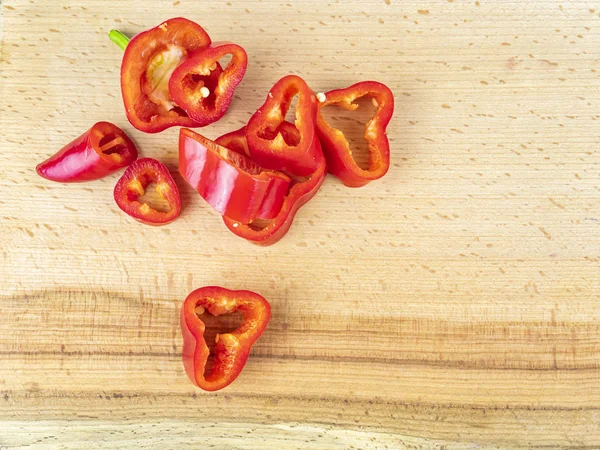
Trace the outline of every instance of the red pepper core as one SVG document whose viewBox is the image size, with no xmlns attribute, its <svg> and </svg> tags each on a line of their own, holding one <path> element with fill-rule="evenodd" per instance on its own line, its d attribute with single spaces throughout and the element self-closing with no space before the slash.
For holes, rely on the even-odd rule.
<svg viewBox="0 0 600 450">
<path fill-rule="evenodd" d="M 275 217 L 279 212 L 291 180 L 284 174 L 263 169 L 248 157 L 218 144 L 189 129 L 181 129 L 179 143 L 179 171 L 185 180 L 216 210 L 222 214 L 235 220 L 247 223 L 259 217 L 267 219 Z"/>
<path fill-rule="evenodd" d="M 122 129 L 108 122 L 98 122 L 87 131 L 45 161 L 39 164 L 36 168 L 37 173 L 48 180 L 62 182 L 81 182 L 99 179 L 132 163 L 137 157 L 137 150 L 135 145 Z"/>
<path fill-rule="evenodd" d="M 252 346 L 264 331 L 270 319 L 271 311 L 269 303 L 261 295 L 246 290 L 234 291 L 214 286 L 208 286 L 196 290 L 189 294 L 182 305 L 180 317 L 183 340 L 183 361 L 186 372 L 192 383 L 207 391 L 215 391 L 226 387 L 235 380 L 243 368 L 248 358 Z M 197 316 L 197 309 L 201 314 L 206 311 L 215 316 L 233 313 L 237 311 L 242 313 L 243 321 L 239 328 L 230 333 L 218 334 L 215 339 L 216 343 L 214 351 L 214 364 L 209 374 L 205 377 L 205 370 L 210 353 L 204 337 L 205 323 Z"/>
<path fill-rule="evenodd" d="M 169 81 L 169 91 L 176 104 L 180 107 L 200 126 L 204 126 L 219 120 L 226 112 L 232 100 L 235 89 L 241 81 L 245 73 L 247 65 L 247 54 L 243 48 L 235 44 L 227 42 L 212 43 L 208 48 L 194 53 L 175 69 Z M 232 57 L 224 71 L 219 64 L 219 59 L 228 54 Z"/>
<path fill-rule="evenodd" d="M 356 99 L 366 96 L 371 97 L 377 110 L 373 118 L 366 124 L 364 137 L 368 144 L 369 152 L 369 169 L 365 170 L 359 167 L 353 158 L 349 144 L 343 133 L 329 125 L 320 112 L 317 119 L 317 131 L 327 163 L 329 171 L 349 187 L 359 187 L 385 175 L 390 167 L 390 152 L 388 139 L 386 135 L 386 128 L 393 114 L 394 106 L 394 98 L 390 89 L 382 83 L 371 81 L 363 81 L 343 89 L 333 90 L 324 94 L 325 98 L 320 104 L 320 108 L 335 105 L 351 111 L 358 109 L 358 104 L 353 103 Z"/>
<path fill-rule="evenodd" d="M 264 104 L 259 108 L 251 118 L 246 128 L 246 135 L 251 156 L 257 163 L 266 168 L 283 171 L 298 176 L 308 176 L 318 168 L 323 157 L 317 135 L 315 131 L 316 115 L 318 110 L 317 99 L 302 78 L 294 75 L 288 75 L 279 80 L 271 89 Z M 293 98 L 298 93 L 298 100 L 295 111 L 295 120 L 294 125 L 299 132 L 294 135 L 297 139 L 286 139 L 285 135 L 281 133 L 281 127 Z"/>
<path fill-rule="evenodd" d="M 156 27 L 138 34 L 131 39 L 126 46 L 121 68 L 121 89 L 127 116 L 132 125 L 142 131 L 150 133 L 159 132 L 169 127 L 176 126 L 194 127 L 198 125 L 173 101 L 168 88 L 171 75 L 178 65 L 191 53 L 208 47 L 212 41 L 203 28 L 197 24 L 184 18 L 172 18 Z"/>
<path fill-rule="evenodd" d="M 140 222 L 151 225 L 164 225 L 171 222 L 177 218 L 181 211 L 181 203 L 178 189 L 166 166 L 155 159 L 149 158 L 142 158 L 130 165 L 117 183 L 114 190 L 114 199 L 121 210 Z M 156 190 L 169 204 L 169 212 L 159 211 L 151 207 L 146 203 L 139 202 L 138 197 L 142 196 L 150 183 L 156 183 Z"/>
</svg>

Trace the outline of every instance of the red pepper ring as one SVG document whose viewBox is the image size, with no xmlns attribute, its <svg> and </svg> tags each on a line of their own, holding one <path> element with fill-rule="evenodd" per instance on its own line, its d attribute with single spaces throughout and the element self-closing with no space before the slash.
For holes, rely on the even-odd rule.
<svg viewBox="0 0 600 450">
<path fill-rule="evenodd" d="M 371 81 L 363 81 L 346 88 L 334 90 L 319 95 L 323 101 L 319 105 L 319 112 L 317 120 L 317 131 L 327 163 L 329 171 L 343 182 L 346 186 L 353 187 L 363 186 L 373 180 L 383 177 L 390 168 L 390 152 L 388 139 L 386 133 L 386 128 L 393 114 L 394 106 L 394 98 L 390 89 L 382 83 Z M 369 169 L 365 170 L 359 167 L 354 160 L 348 141 L 341 131 L 332 127 L 324 118 L 320 111 L 321 109 L 330 105 L 336 105 L 350 111 L 356 110 L 359 106 L 353 101 L 364 96 L 371 97 L 377 110 L 373 118 L 366 124 L 364 137 L 368 144 L 369 154 Z"/>
<path fill-rule="evenodd" d="M 233 382 L 242 370 L 248 358 L 252 346 L 264 331 L 271 317 L 271 307 L 265 298 L 253 292 L 244 290 L 234 291 L 214 286 L 209 286 L 197 289 L 189 294 L 181 308 L 180 319 L 183 338 L 183 363 L 187 374 L 192 383 L 206 391 L 214 391 L 224 388 Z M 230 333 L 217 334 L 215 338 L 216 344 L 214 351 L 214 364 L 209 374 L 204 375 L 210 351 L 204 338 L 205 324 L 197 315 L 197 310 L 201 314 L 206 311 L 215 316 L 237 312 L 242 312 L 243 321 L 239 328 Z"/>
<path fill-rule="evenodd" d="M 289 75 L 280 79 L 271 89 L 264 104 L 258 109 L 250 119 L 246 128 L 246 135 L 251 156 L 257 163 L 266 168 L 283 171 L 298 176 L 308 176 L 318 168 L 323 157 L 318 139 L 315 131 L 316 117 L 318 109 L 317 100 L 314 94 L 301 77 L 294 75 Z M 288 134 L 288 141 L 281 131 L 281 127 L 295 94 L 299 95 L 295 111 L 295 120 L 294 125 L 298 131 L 291 140 Z"/>
<path fill-rule="evenodd" d="M 135 145 L 122 129 L 108 122 L 98 122 L 87 131 L 64 147 L 58 152 L 37 166 L 36 171 L 42 177 L 52 181 L 63 182 L 81 182 L 99 179 L 132 163 L 137 157 L 137 149 Z"/>
<path fill-rule="evenodd" d="M 174 70 L 169 82 L 169 92 L 177 104 L 201 127 L 217 121 L 225 114 L 230 105 L 235 90 L 244 76 L 247 66 L 248 59 L 245 50 L 236 44 L 228 42 L 213 43 L 207 48 L 191 55 Z M 232 59 L 222 72 L 215 72 L 216 67 L 220 68 L 218 60 L 229 53 Z"/>
<path fill-rule="evenodd" d="M 265 170 L 248 157 L 220 145 L 189 129 L 181 129 L 179 143 L 179 171 L 183 177 L 212 207 L 223 215 L 242 222 L 247 223 L 259 217 L 267 219 L 273 218 L 278 214 L 291 181 L 289 177 L 281 173 Z"/>
<path fill-rule="evenodd" d="M 135 219 L 146 224 L 159 226 L 172 222 L 181 214 L 181 202 L 178 189 L 166 166 L 157 160 L 150 158 L 142 158 L 130 165 L 116 184 L 114 191 L 114 198 L 120 209 Z M 146 189 L 150 183 L 156 183 L 156 190 L 168 203 L 170 208 L 168 212 L 159 211 L 151 207 L 146 203 L 139 202 L 138 197 L 144 195 Z"/>
</svg>

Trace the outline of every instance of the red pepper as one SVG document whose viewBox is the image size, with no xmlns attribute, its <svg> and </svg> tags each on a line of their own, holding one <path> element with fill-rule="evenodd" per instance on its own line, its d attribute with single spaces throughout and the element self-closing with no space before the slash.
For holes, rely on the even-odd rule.
<svg viewBox="0 0 600 450">
<path fill-rule="evenodd" d="M 301 77 L 293 75 L 288 75 L 279 80 L 271 89 L 265 102 L 250 119 L 246 128 L 246 135 L 251 156 L 257 163 L 266 168 L 283 171 L 298 176 L 307 176 L 314 172 L 319 166 L 323 157 L 318 139 L 315 130 L 316 116 L 318 109 L 317 98 Z M 295 120 L 294 124 L 298 131 L 291 140 L 281 133 L 281 127 L 292 100 L 297 93 L 298 99 L 295 111 Z"/>
<path fill-rule="evenodd" d="M 127 116 L 132 125 L 142 131 L 150 133 L 159 132 L 169 127 L 176 126 L 194 127 L 198 125 L 173 101 L 168 88 L 171 75 L 176 68 L 189 54 L 207 47 L 211 44 L 211 39 L 201 26 L 184 18 L 172 18 L 156 27 L 138 34 L 132 38 L 126 46 L 121 68 L 121 89 Z M 221 69 L 219 65 L 213 73 L 217 78 Z"/>
<path fill-rule="evenodd" d="M 324 98 L 320 105 L 320 109 L 333 104 L 352 111 L 358 109 L 358 104 L 353 103 L 356 99 L 366 96 L 371 97 L 377 110 L 373 118 L 366 124 L 364 136 L 368 144 L 369 152 L 369 170 L 364 170 L 357 165 L 352 155 L 348 141 L 342 132 L 330 126 L 319 111 L 317 122 L 317 130 L 330 173 L 339 178 L 346 186 L 359 187 L 383 176 L 387 173 L 390 165 L 390 152 L 388 139 L 386 135 L 386 128 L 392 116 L 394 108 L 394 98 L 390 89 L 382 83 L 371 81 L 363 81 L 343 89 L 332 90 L 324 94 Z"/>
<path fill-rule="evenodd" d="M 241 81 L 245 73 L 247 65 L 247 54 L 243 48 L 235 44 L 227 42 L 212 43 L 208 48 L 194 53 L 178 66 L 171 76 L 169 83 L 169 91 L 176 104 L 180 107 L 200 126 L 208 125 L 220 119 L 226 112 L 232 100 L 235 89 Z M 228 54 L 232 55 L 231 60 L 225 69 L 221 72 L 216 71 L 219 66 L 219 59 Z"/>
<path fill-rule="evenodd" d="M 164 225 L 171 222 L 177 218 L 181 211 L 181 203 L 178 189 L 166 166 L 155 159 L 149 158 L 143 158 L 136 161 L 129 166 L 117 183 L 114 190 L 114 199 L 121 210 L 140 222 L 151 225 Z M 146 189 L 150 183 L 156 183 L 156 190 L 169 204 L 169 211 L 159 211 L 151 207 L 146 203 L 139 202 L 138 197 L 144 195 Z"/>
<path fill-rule="evenodd" d="M 216 210 L 222 214 L 235 220 L 247 223 L 259 217 L 268 219 L 277 216 L 291 180 L 284 174 L 263 169 L 248 157 L 220 145 L 189 129 L 181 129 L 179 141 L 179 172 L 188 183 Z"/>
<path fill-rule="evenodd" d="M 76 139 L 64 147 L 54 155 L 38 165 L 35 169 L 39 175 L 49 180 L 61 182 L 78 182 L 94 180 L 101 178 L 132 163 L 137 157 L 137 148 L 123 130 L 108 122 L 98 122 Z"/>
<path fill-rule="evenodd" d="M 244 290 L 234 291 L 214 286 L 208 286 L 196 290 L 189 294 L 182 305 L 180 317 L 183 340 L 183 361 L 186 372 L 192 383 L 207 391 L 215 391 L 226 387 L 236 379 L 246 363 L 252 346 L 264 331 L 270 319 L 271 313 L 270 305 L 265 298 L 253 292 Z M 196 312 L 202 314 L 206 311 L 215 316 L 237 312 L 242 312 L 243 321 L 239 328 L 230 333 L 217 334 L 215 339 L 214 364 L 207 376 L 205 370 L 210 352 L 204 337 L 205 325 Z"/>
<path fill-rule="evenodd" d="M 269 221 L 254 221 L 247 224 L 223 216 L 224 224 L 236 235 L 256 244 L 264 246 L 272 245 L 281 239 L 287 232 L 291 226 L 298 210 L 314 197 L 325 179 L 327 172 L 325 159 L 321 158 L 319 165 L 315 171 L 308 177 L 304 179 L 294 179 L 293 184 L 285 197 L 279 213 L 276 217 Z M 240 136 L 243 129 L 218 138 L 216 142 L 237 142 L 229 148 L 243 149 L 244 145 L 241 141 Z M 280 126 L 280 132 L 286 138 L 297 138 L 298 131 L 290 122 L 283 122 Z"/>
</svg>

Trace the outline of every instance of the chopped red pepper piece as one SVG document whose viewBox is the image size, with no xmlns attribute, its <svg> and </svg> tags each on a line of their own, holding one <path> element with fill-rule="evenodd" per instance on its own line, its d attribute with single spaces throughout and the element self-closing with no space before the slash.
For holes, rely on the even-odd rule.
<svg viewBox="0 0 600 450">
<path fill-rule="evenodd" d="M 247 54 L 243 48 L 235 44 L 227 42 L 212 43 L 208 48 L 194 53 L 178 66 L 171 76 L 169 84 L 169 91 L 176 104 L 180 107 L 200 126 L 208 125 L 220 119 L 226 112 L 232 100 L 235 89 L 241 81 L 245 73 L 247 65 Z M 219 59 L 229 54 L 231 55 L 231 60 L 224 70 L 220 71 Z"/>
<path fill-rule="evenodd" d="M 270 319 L 271 313 L 270 305 L 265 298 L 253 292 L 244 290 L 236 291 L 214 286 L 208 286 L 196 290 L 189 294 L 182 305 L 180 317 L 183 340 L 183 361 L 186 372 L 191 382 L 206 391 L 215 391 L 226 387 L 236 379 L 246 363 L 252 346 L 264 331 Z M 216 345 L 214 349 L 214 364 L 207 376 L 205 371 L 210 352 L 204 337 L 205 324 L 198 316 L 206 311 L 215 316 L 237 312 L 242 312 L 243 322 L 237 329 L 230 333 L 217 334 L 215 339 Z"/>
<path fill-rule="evenodd" d="M 181 129 L 179 141 L 179 171 L 185 180 L 216 210 L 222 214 L 235 220 L 247 223 L 259 217 L 267 219 L 273 218 L 278 214 L 291 181 L 289 177 L 279 172 L 265 170 L 248 157 L 220 145 L 189 129 Z"/>
<path fill-rule="evenodd" d="M 293 184 L 285 197 L 279 213 L 276 217 L 269 221 L 256 220 L 246 224 L 223 216 L 224 224 L 236 235 L 256 244 L 264 246 L 272 245 L 281 239 L 287 232 L 291 226 L 298 210 L 314 197 L 325 179 L 327 172 L 325 159 L 321 158 L 319 165 L 315 171 L 308 177 L 304 179 L 292 179 Z M 245 147 L 240 138 L 243 129 L 227 134 L 216 140 L 221 143 L 229 143 L 231 149 L 243 151 Z M 280 131 L 284 138 L 297 139 L 299 132 L 290 122 L 283 122 L 280 126 Z M 231 142 L 236 142 L 232 146 Z"/>
<path fill-rule="evenodd" d="M 264 104 L 260 107 L 250 119 L 246 128 L 246 135 L 251 156 L 257 163 L 266 168 L 283 171 L 298 176 L 307 176 L 314 172 L 319 166 L 323 157 L 318 139 L 315 130 L 316 116 L 318 109 L 317 99 L 303 79 L 295 75 L 288 75 L 279 80 L 271 89 Z M 295 120 L 294 124 L 299 132 L 294 135 L 295 139 L 286 138 L 280 131 L 293 98 L 297 93 L 298 99 L 295 111 Z"/>
<path fill-rule="evenodd" d="M 342 132 L 330 126 L 319 111 L 317 121 L 317 131 L 327 163 L 329 171 L 343 182 L 346 186 L 353 187 L 363 186 L 373 180 L 378 179 L 386 174 L 390 165 L 390 152 L 388 139 L 386 133 L 386 128 L 393 114 L 394 106 L 394 98 L 390 89 L 382 83 L 371 81 L 363 81 L 343 89 L 332 90 L 324 94 L 324 100 L 319 104 L 320 108 L 335 105 L 351 111 L 358 109 L 358 104 L 353 103 L 356 99 L 366 96 L 371 97 L 377 110 L 373 118 L 366 124 L 364 137 L 368 144 L 369 152 L 369 169 L 365 170 L 359 167 L 353 157 L 348 141 Z"/>
<path fill-rule="evenodd" d="M 121 210 L 140 222 L 151 225 L 164 225 L 171 222 L 177 218 L 181 211 L 181 203 L 178 189 L 166 166 L 157 160 L 150 158 L 142 158 L 130 165 L 116 184 L 114 191 L 114 199 Z M 146 203 L 142 203 L 137 199 L 144 194 L 150 183 L 156 183 L 156 192 L 169 203 L 169 210 L 165 212 L 156 210 Z"/>
<path fill-rule="evenodd" d="M 58 152 L 37 166 L 36 170 L 39 175 L 49 180 L 61 182 L 78 182 L 94 180 L 101 178 L 132 163 L 137 157 L 137 149 L 135 145 L 122 129 L 108 122 L 98 122 L 87 131 L 64 147 Z"/>
<path fill-rule="evenodd" d="M 192 52 L 206 48 L 210 45 L 211 39 L 201 26 L 184 18 L 172 18 L 156 27 L 138 34 L 132 38 L 126 46 L 121 68 L 121 89 L 127 116 L 132 125 L 142 131 L 150 133 L 159 132 L 169 127 L 176 126 L 194 127 L 198 125 L 172 100 L 168 87 L 171 75 L 178 65 Z"/>
</svg>

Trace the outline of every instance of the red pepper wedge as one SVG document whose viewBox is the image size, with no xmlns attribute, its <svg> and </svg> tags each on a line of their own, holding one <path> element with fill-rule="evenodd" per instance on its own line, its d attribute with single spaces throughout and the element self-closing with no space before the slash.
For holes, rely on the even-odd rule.
<svg viewBox="0 0 600 450">
<path fill-rule="evenodd" d="M 183 363 L 187 374 L 192 383 L 206 391 L 214 391 L 222 389 L 232 383 L 240 373 L 246 363 L 252 346 L 264 331 L 271 317 L 271 307 L 265 298 L 253 292 L 244 290 L 235 291 L 215 286 L 207 286 L 191 292 L 182 305 L 180 317 L 183 340 Z M 210 352 L 204 337 L 205 324 L 197 315 L 198 308 L 200 315 L 206 311 L 215 316 L 237 312 L 242 312 L 243 321 L 239 328 L 230 333 L 217 334 L 213 367 L 206 376 L 205 371 Z"/>
<path fill-rule="evenodd" d="M 153 158 L 142 158 L 131 164 L 118 181 L 114 189 L 114 198 L 120 209 L 135 219 L 146 224 L 159 226 L 172 222 L 181 214 L 181 202 L 178 188 L 165 165 Z M 156 191 L 169 203 L 170 211 L 159 211 L 151 207 L 146 203 L 142 203 L 137 199 L 143 195 L 150 183 L 156 183 Z"/>
<path fill-rule="evenodd" d="M 250 222 L 258 217 L 268 219 L 273 218 L 278 214 L 291 181 L 289 177 L 279 172 L 265 170 L 248 157 L 220 145 L 189 129 L 181 129 L 179 140 L 179 172 L 183 177 L 212 207 L 223 215 L 244 223 Z"/>
<path fill-rule="evenodd" d="M 185 18 L 172 18 L 153 28 L 136 35 L 127 44 L 121 66 L 121 87 L 124 104 L 127 116 L 132 125 L 139 130 L 150 133 L 156 133 L 173 126 L 193 127 L 198 125 L 173 101 L 168 89 L 169 81 L 172 73 L 188 54 L 208 47 L 212 40 L 201 26 Z"/>
<path fill-rule="evenodd" d="M 132 163 L 138 156 L 137 148 L 125 132 L 115 125 L 108 122 L 98 122 L 80 136 L 65 146 L 58 152 L 37 166 L 36 171 L 42 177 L 52 181 L 63 182 L 81 182 L 99 179 Z"/>
<path fill-rule="evenodd" d="M 280 79 L 271 89 L 264 104 L 256 111 L 249 121 L 246 128 L 246 135 L 251 156 L 257 163 L 266 168 L 283 171 L 298 176 L 307 176 L 314 172 L 319 166 L 323 157 L 315 128 L 318 105 L 315 95 L 302 78 L 295 75 L 289 75 Z M 293 98 L 297 93 L 298 99 L 295 111 L 295 120 L 294 125 L 298 131 L 293 140 L 288 140 L 280 131 Z"/>
<path fill-rule="evenodd" d="M 363 81 L 343 89 L 332 90 L 324 94 L 319 94 L 322 100 L 319 105 L 319 112 L 317 120 L 317 131 L 327 163 L 329 172 L 340 179 L 348 187 L 360 187 L 385 175 L 390 168 L 390 152 L 386 129 L 394 111 L 394 98 L 390 89 L 382 83 L 371 81 Z M 348 141 L 341 131 L 333 128 L 324 118 L 320 111 L 324 107 L 335 105 L 351 111 L 356 110 L 359 106 L 353 101 L 364 96 L 371 97 L 377 110 L 373 118 L 366 124 L 364 137 L 368 144 L 369 152 L 369 169 L 365 170 L 358 166 L 353 158 Z"/>
<path fill-rule="evenodd" d="M 169 82 L 169 91 L 176 104 L 180 107 L 201 127 L 215 122 L 224 116 L 230 105 L 235 90 L 244 76 L 247 66 L 248 59 L 245 50 L 236 44 L 228 42 L 211 43 L 205 50 L 198 51 L 191 55 L 174 70 Z M 231 60 L 222 72 L 214 72 L 219 67 L 219 59 L 227 55 L 231 55 Z"/>
<path fill-rule="evenodd" d="M 284 200 L 278 215 L 270 221 L 254 221 L 246 224 L 224 216 L 223 220 L 228 229 L 238 236 L 258 245 L 269 246 L 279 241 L 287 232 L 291 226 L 298 210 L 314 197 L 325 179 L 327 172 L 326 161 L 322 157 L 317 168 L 309 177 L 302 179 L 293 179 L 293 183 Z M 240 141 L 243 128 L 218 138 L 216 142 L 229 143 L 231 149 L 244 150 L 244 144 Z M 298 131 L 290 122 L 283 122 L 280 126 L 280 131 L 285 138 L 297 138 Z M 231 142 L 236 142 L 232 146 Z"/>
</svg>

